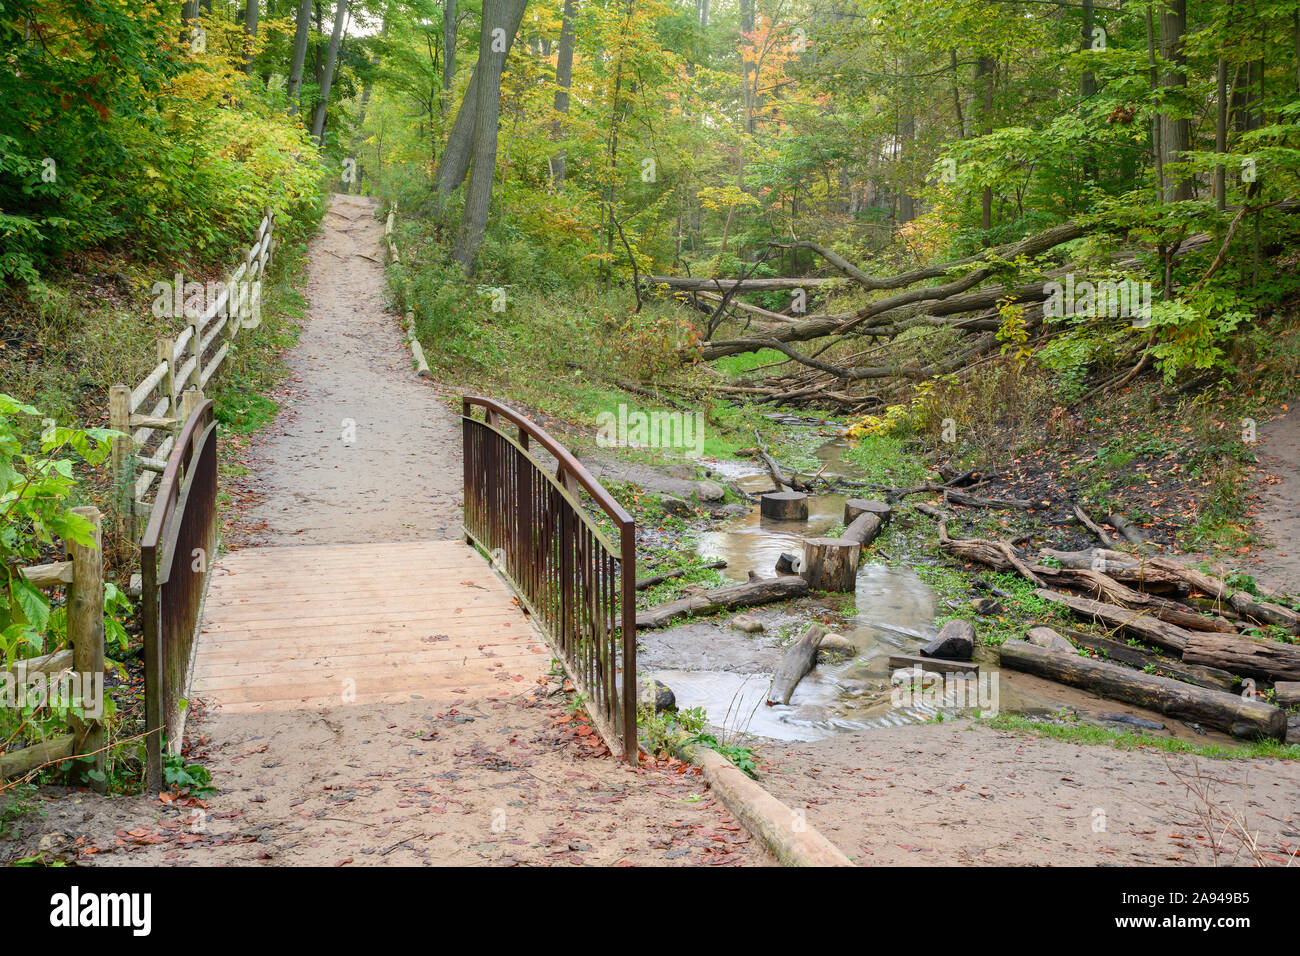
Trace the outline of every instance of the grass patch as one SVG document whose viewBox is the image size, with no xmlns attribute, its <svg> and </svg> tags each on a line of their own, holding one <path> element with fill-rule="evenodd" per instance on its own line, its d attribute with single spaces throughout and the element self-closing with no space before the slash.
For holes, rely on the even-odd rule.
<svg viewBox="0 0 1300 956">
<path fill-rule="evenodd" d="M 921 457 L 914 451 L 909 449 L 904 439 L 890 435 L 866 435 L 850 445 L 843 453 L 844 460 L 860 469 L 860 477 L 869 483 L 898 487 L 921 483 L 928 476 L 929 470 Z"/>
<path fill-rule="evenodd" d="M 981 722 L 996 729 L 1023 732 L 1073 743 L 1110 746 L 1123 750 L 1150 748 L 1172 754 L 1185 754 L 1217 759 L 1270 758 L 1291 760 L 1300 759 L 1300 745 L 1287 745 L 1271 740 L 1246 742 L 1236 745 L 1200 744 L 1176 738 L 1159 737 L 1126 731 L 1118 731 L 1083 722 L 1060 723 L 1043 721 L 1010 714 L 1000 714 L 990 718 L 980 718 Z"/>
</svg>

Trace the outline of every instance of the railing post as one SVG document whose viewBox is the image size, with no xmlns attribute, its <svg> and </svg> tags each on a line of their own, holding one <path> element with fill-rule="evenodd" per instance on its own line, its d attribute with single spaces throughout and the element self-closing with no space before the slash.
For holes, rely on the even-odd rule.
<svg viewBox="0 0 1300 956">
<path fill-rule="evenodd" d="M 175 417 L 176 409 L 176 387 L 174 377 L 174 358 L 175 340 L 171 337 L 159 337 L 156 342 L 156 357 L 159 362 L 166 362 L 167 370 L 160 384 L 164 395 L 167 399 L 167 404 L 163 416 Z"/>
<path fill-rule="evenodd" d="M 194 362 L 193 366 L 186 384 L 196 388 L 200 386 L 202 370 L 202 350 L 200 338 L 201 327 L 199 316 L 193 316 L 189 322 L 191 334 L 188 346 L 190 355 Z"/>
<path fill-rule="evenodd" d="M 625 755 L 628 763 L 634 767 L 639 766 L 639 760 L 636 706 L 637 702 L 635 595 L 636 561 L 634 528 L 630 525 L 621 528 L 620 599 L 623 663 L 623 728 Z"/>
<path fill-rule="evenodd" d="M 72 544 L 66 549 L 73 564 L 73 579 L 67 594 L 67 632 L 73 647 L 74 662 L 73 671 L 80 682 L 83 705 L 95 699 L 97 679 L 101 690 L 104 671 L 104 643 L 105 637 L 103 593 L 102 520 L 100 512 L 95 507 L 77 507 L 72 512 L 89 520 L 93 526 L 93 545 Z M 102 718 L 74 719 L 74 755 L 95 752 L 92 763 L 100 779 L 92 778 L 91 787 L 102 793 L 105 789 L 105 730 Z M 101 692 L 96 703 L 102 708 L 104 701 Z"/>
<path fill-rule="evenodd" d="M 112 440 L 110 468 L 114 500 L 114 527 L 116 539 L 121 542 L 129 535 L 133 537 L 134 487 L 128 488 L 127 464 L 132 451 L 132 442 L 130 424 L 130 388 L 124 385 L 112 385 L 109 391 L 109 428 L 122 433 Z"/>
</svg>

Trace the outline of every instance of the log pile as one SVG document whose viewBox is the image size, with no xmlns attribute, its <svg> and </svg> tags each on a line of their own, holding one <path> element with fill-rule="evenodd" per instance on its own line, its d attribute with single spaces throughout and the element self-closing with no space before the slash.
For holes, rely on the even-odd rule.
<svg viewBox="0 0 1300 956">
<path fill-rule="evenodd" d="M 1082 658 L 1040 634 L 1036 643 L 1006 642 L 1001 659 L 1005 665 L 1208 725 L 1238 736 L 1262 736 L 1285 740 L 1286 722 L 1284 711 L 1240 691 L 1243 678 L 1270 684 L 1300 679 L 1300 646 L 1239 633 L 1268 624 L 1295 632 L 1300 616 L 1288 607 L 1229 586 L 1225 581 L 1166 558 L 1099 548 L 1081 552 L 1041 551 L 1035 564 L 1009 541 L 952 537 L 947 530 L 949 516 L 931 505 L 917 504 L 917 510 L 937 520 L 941 548 L 955 557 L 1002 571 L 1013 571 L 1036 585 L 1033 595 L 1173 655 L 1169 659 L 1114 641 L 1072 633 L 1073 642 L 1134 667 L 1163 670 L 1161 677 L 1115 663 Z M 1111 522 L 1120 532 L 1124 522 Z"/>
</svg>

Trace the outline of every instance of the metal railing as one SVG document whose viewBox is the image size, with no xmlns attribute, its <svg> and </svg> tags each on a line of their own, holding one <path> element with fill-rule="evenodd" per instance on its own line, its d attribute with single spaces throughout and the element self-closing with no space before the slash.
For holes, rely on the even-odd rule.
<svg viewBox="0 0 1300 956">
<path fill-rule="evenodd" d="M 184 715 L 183 705 L 206 586 L 217 543 L 216 512 L 217 478 L 216 436 L 212 400 L 199 402 L 186 418 L 165 465 L 154 504 L 141 543 L 147 775 L 150 790 L 161 789 L 164 736 L 170 750 L 180 747 Z"/>
<path fill-rule="evenodd" d="M 530 420 L 493 399 L 464 395 L 462 413 L 464 452 L 464 525 L 468 541 L 486 551 L 546 635 L 553 651 L 587 704 L 594 723 L 612 750 L 637 765 L 636 697 L 635 562 L 634 520 L 571 454 Z M 618 542 L 615 546 L 600 523 L 582 506 L 583 491 L 598 505 Z M 559 463 L 554 475 L 530 451 L 532 441 Z M 503 419 L 514 426 L 514 436 L 503 430 Z M 484 409 L 484 419 L 473 417 L 474 406 Z"/>
</svg>

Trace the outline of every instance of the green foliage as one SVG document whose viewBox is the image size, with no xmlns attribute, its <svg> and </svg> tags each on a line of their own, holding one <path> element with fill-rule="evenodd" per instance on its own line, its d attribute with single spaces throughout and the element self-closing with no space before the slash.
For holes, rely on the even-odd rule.
<svg viewBox="0 0 1300 956">
<path fill-rule="evenodd" d="M 182 754 L 165 753 L 163 776 L 165 785 L 185 795 L 200 796 L 215 792 L 216 788 L 211 785 L 211 773 L 205 766 L 195 763 L 187 763 Z"/>
</svg>

